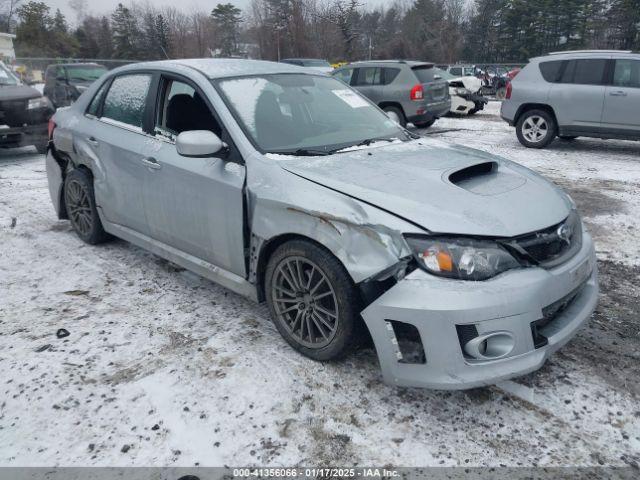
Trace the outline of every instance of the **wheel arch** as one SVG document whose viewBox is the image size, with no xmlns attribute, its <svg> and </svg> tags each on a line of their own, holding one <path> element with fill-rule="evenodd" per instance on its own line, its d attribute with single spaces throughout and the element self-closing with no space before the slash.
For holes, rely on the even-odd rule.
<svg viewBox="0 0 640 480">
<path fill-rule="evenodd" d="M 553 118 L 556 123 L 556 126 L 558 126 L 558 120 L 556 114 L 554 110 L 550 105 L 542 103 L 526 103 L 519 107 L 514 118 L 514 125 L 516 125 L 523 114 L 529 111 L 534 110 L 542 110 L 548 112 Z"/>
<path fill-rule="evenodd" d="M 310 237 L 297 233 L 283 233 L 263 241 L 258 241 L 259 245 L 254 247 L 258 249 L 254 270 L 257 294 L 259 303 L 265 301 L 265 276 L 267 267 L 269 260 L 278 247 L 286 243 L 297 240 L 302 241 L 306 241 L 316 246 L 338 260 L 348 273 L 349 273 L 341 260 L 328 248 L 320 242 Z M 349 275 L 350 278 L 353 282 L 353 278 Z"/>
<path fill-rule="evenodd" d="M 394 107 L 399 109 L 402 114 L 405 118 L 405 121 L 407 118 L 406 113 L 400 103 L 392 101 L 383 101 L 378 104 L 379 108 L 383 109 L 387 107 Z"/>
</svg>

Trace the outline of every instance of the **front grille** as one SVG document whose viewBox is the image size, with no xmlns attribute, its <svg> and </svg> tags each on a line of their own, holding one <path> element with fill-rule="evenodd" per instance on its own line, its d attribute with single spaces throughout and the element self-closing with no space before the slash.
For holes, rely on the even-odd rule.
<svg viewBox="0 0 640 480">
<path fill-rule="evenodd" d="M 573 212 L 565 221 L 540 231 L 518 237 L 504 243 L 505 247 L 510 248 L 512 252 L 530 263 L 547 268 L 552 268 L 570 259 L 580 250 L 582 243 L 582 228 L 579 217 Z"/>
<path fill-rule="evenodd" d="M 20 126 L 27 122 L 27 100 L 6 100 L 1 102 L 0 103 L 0 111 L 3 112 L 3 122 L 4 122 L 11 127 L 15 127 Z"/>
</svg>

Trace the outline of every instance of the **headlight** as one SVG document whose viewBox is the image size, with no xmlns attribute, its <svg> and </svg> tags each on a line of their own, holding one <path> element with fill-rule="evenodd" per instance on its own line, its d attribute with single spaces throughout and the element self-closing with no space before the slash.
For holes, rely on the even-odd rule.
<svg viewBox="0 0 640 480">
<path fill-rule="evenodd" d="M 495 242 L 453 237 L 406 237 L 406 241 L 412 249 L 420 267 L 435 275 L 456 279 L 480 281 L 488 279 L 508 270 L 521 267 L 520 263 L 503 248 Z"/>
<path fill-rule="evenodd" d="M 455 90 L 456 94 L 462 96 L 471 94 L 471 91 L 465 88 L 456 88 Z"/>
<path fill-rule="evenodd" d="M 27 108 L 28 110 L 45 108 L 50 108 L 50 103 L 49 101 L 46 97 L 42 96 L 41 97 L 30 99 L 28 102 Z"/>
</svg>

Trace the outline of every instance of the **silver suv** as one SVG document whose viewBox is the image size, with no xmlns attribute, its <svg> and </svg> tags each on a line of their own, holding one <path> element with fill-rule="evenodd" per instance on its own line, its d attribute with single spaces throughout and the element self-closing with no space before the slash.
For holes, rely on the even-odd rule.
<svg viewBox="0 0 640 480">
<path fill-rule="evenodd" d="M 532 148 L 544 148 L 557 137 L 567 140 L 572 140 L 579 136 L 640 140 L 640 54 L 625 51 L 603 50 L 552 53 L 543 57 L 534 58 L 507 87 L 507 96 L 501 107 L 501 117 L 515 127 L 518 139 L 524 146 Z"/>
<path fill-rule="evenodd" d="M 391 60 L 389 61 L 373 61 L 353 63 L 336 70 L 332 75 L 356 89 L 375 103 L 392 119 L 404 127 L 409 121 L 419 128 L 429 128 L 436 119 L 446 114 L 450 110 L 451 101 L 447 82 L 441 79 L 434 79 L 434 64 L 424 62 Z"/>
</svg>

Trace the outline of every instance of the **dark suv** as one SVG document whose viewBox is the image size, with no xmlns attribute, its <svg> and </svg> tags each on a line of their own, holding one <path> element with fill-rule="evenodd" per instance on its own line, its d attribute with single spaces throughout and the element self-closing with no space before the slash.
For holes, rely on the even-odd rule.
<svg viewBox="0 0 640 480">
<path fill-rule="evenodd" d="M 0 61 L 0 148 L 8 148 L 34 145 L 40 153 L 45 153 L 48 144 L 47 135 L 47 122 L 53 113 L 53 108 L 50 101 L 34 88 L 24 85 L 20 81 L 4 64 Z"/>
<path fill-rule="evenodd" d="M 74 63 L 72 64 L 57 64 L 48 66 L 45 73 L 45 80 L 44 95 L 48 97 L 57 108 L 70 105 L 96 80 L 108 71 L 104 66 L 93 63 Z"/>
</svg>

